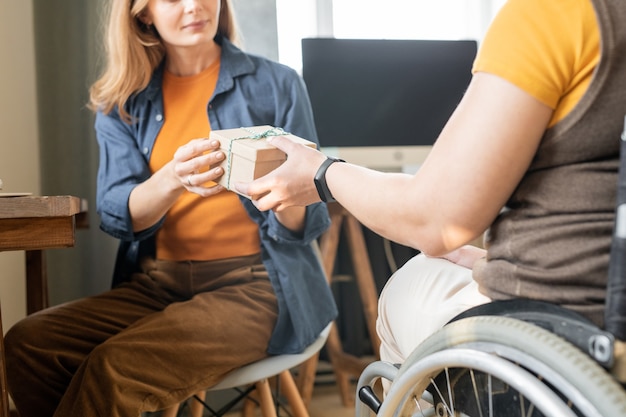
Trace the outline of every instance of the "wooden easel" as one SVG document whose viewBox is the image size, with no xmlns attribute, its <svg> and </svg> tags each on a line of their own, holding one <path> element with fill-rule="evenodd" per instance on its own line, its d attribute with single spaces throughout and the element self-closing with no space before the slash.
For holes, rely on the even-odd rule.
<svg viewBox="0 0 626 417">
<path fill-rule="evenodd" d="M 363 306 L 365 318 L 374 354 L 378 359 L 380 342 L 376 332 L 377 304 L 378 295 L 361 224 L 358 220 L 337 203 L 330 203 L 328 207 L 331 219 L 331 226 L 322 236 L 320 240 L 320 248 L 323 265 L 327 280 L 330 286 L 333 280 L 333 272 L 342 229 L 345 233 L 353 266 L 356 281 Z M 354 406 L 354 392 L 350 385 L 350 377 L 358 377 L 369 362 L 354 356 L 343 351 L 341 341 L 337 328 L 333 325 L 325 346 L 331 362 L 343 404 L 347 406 Z M 318 355 L 316 355 L 300 367 L 298 383 L 305 404 L 309 404 L 312 394 Z"/>
</svg>

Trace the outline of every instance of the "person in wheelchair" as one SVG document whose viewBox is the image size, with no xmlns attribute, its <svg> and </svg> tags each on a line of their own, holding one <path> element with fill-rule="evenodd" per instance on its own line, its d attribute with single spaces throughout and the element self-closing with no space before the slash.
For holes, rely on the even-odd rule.
<svg viewBox="0 0 626 417">
<path fill-rule="evenodd" d="M 258 209 L 279 211 L 291 206 L 335 199 L 367 227 L 385 237 L 422 251 L 391 276 L 380 296 L 377 327 L 381 341 L 380 358 L 393 363 L 402 363 L 423 340 L 464 310 L 495 300 L 520 299 L 542 300 L 571 309 L 602 328 L 616 196 L 620 138 L 626 106 L 626 2 L 611 0 L 510 0 L 505 3 L 491 25 L 478 51 L 469 87 L 435 143 L 427 159 L 416 174 L 383 173 L 328 158 L 320 152 L 299 146 L 282 137 L 273 138 L 272 144 L 289 154 L 286 163 L 270 174 L 251 183 L 238 185 L 240 191 L 253 196 Z M 467 244 L 484 235 L 484 250 Z"/>
</svg>

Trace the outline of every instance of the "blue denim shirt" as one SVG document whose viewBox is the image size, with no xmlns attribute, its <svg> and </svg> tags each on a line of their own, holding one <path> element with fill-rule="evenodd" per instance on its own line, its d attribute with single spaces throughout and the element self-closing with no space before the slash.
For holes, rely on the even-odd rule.
<svg viewBox="0 0 626 417">
<path fill-rule="evenodd" d="M 114 273 L 113 286 L 127 280 L 132 273 L 138 270 L 138 262 L 141 257 L 155 254 L 155 232 L 161 227 L 163 219 L 152 227 L 137 233 L 133 231 L 128 205 L 129 193 L 137 185 L 150 177 L 149 159 L 158 133 L 164 121 L 163 102 L 161 91 L 163 65 L 154 72 L 148 87 L 129 99 L 126 109 L 136 122 L 129 124 L 122 121 L 117 110 L 107 114 L 97 113 L 95 125 L 100 152 L 100 157 L 97 181 L 97 211 L 101 220 L 100 229 L 121 240 Z M 273 212 L 259 212 L 247 198 L 239 197 L 248 214 L 259 225 L 262 258 L 277 297 L 279 310 L 278 319 L 268 349 L 269 354 L 293 353 L 300 352 L 318 336 L 321 330 L 338 314 L 333 297 L 311 243 L 328 227 L 330 222 L 326 206 L 320 203 L 307 207 L 305 229 L 300 233 L 293 233 L 278 222 Z M 244 53 L 227 40 L 217 37 L 222 48 L 220 71 L 215 91 L 206 108 L 212 130 L 263 125 L 272 125 L 313 141 L 317 140 L 310 103 L 303 81 L 292 69 L 266 59 Z"/>
</svg>

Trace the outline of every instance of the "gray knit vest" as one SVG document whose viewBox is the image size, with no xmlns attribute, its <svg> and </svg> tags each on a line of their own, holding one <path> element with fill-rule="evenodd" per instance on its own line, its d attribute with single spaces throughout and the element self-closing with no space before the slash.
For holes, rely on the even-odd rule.
<svg viewBox="0 0 626 417">
<path fill-rule="evenodd" d="M 537 153 L 528 171 L 486 235 L 487 259 L 478 263 L 474 269 L 474 277 L 479 284 L 482 292 L 494 299 L 522 297 L 552 302 L 577 311 L 602 326 L 605 291 L 616 200 L 617 172 L 619 161 L 619 140 L 626 112 L 626 0 L 592 0 L 600 26 L 601 42 L 601 58 L 588 90 L 572 112 L 545 133 Z"/>
</svg>

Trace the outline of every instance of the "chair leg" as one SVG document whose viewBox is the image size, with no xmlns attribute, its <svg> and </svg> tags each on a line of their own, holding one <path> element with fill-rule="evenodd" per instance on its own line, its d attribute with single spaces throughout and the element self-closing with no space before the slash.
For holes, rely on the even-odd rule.
<svg viewBox="0 0 626 417">
<path fill-rule="evenodd" d="M 162 411 L 161 417 L 176 417 L 179 409 L 179 405 L 176 405 Z"/>
<path fill-rule="evenodd" d="M 255 416 L 256 406 L 257 405 L 252 399 L 248 398 L 246 398 L 243 403 L 241 415 L 243 417 L 253 417 Z"/>
<path fill-rule="evenodd" d="M 285 396 L 289 405 L 290 405 L 292 413 L 295 417 L 309 417 L 308 411 L 304 403 L 301 395 L 297 387 L 290 371 L 286 370 L 279 375 L 279 381 L 281 390 Z"/>
<path fill-rule="evenodd" d="M 365 364 L 361 367 L 354 366 L 357 358 L 345 353 L 342 347 L 339 333 L 334 323 L 326 343 L 326 349 L 331 362 L 337 385 L 343 405 L 347 407 L 353 407 L 355 404 L 355 396 L 350 384 L 350 375 L 360 375 L 360 372 L 365 368 Z"/>
<path fill-rule="evenodd" d="M 319 361 L 319 353 L 317 353 L 299 366 L 296 384 L 300 393 L 305 406 L 308 407 L 312 398 L 317 368 Z"/>
<path fill-rule="evenodd" d="M 189 402 L 190 406 L 190 417 L 202 417 L 204 409 L 203 404 L 199 401 L 193 400 Z M 162 411 L 161 417 L 176 417 L 180 408 L 180 404 L 178 404 Z M 206 397 L 206 391 L 202 391 L 195 394 L 201 401 L 205 401 Z"/>
<path fill-rule="evenodd" d="M 262 417 L 276 417 L 277 413 L 268 379 L 264 379 L 256 383 L 256 389 L 258 393 L 261 410 Z"/>
<path fill-rule="evenodd" d="M 195 400 L 191 401 L 190 402 L 190 416 L 193 417 L 202 417 L 204 410 L 203 404 L 202 404 L 206 399 L 206 391 L 202 391 L 197 393 L 196 394 L 196 395 L 200 401 Z"/>
</svg>

